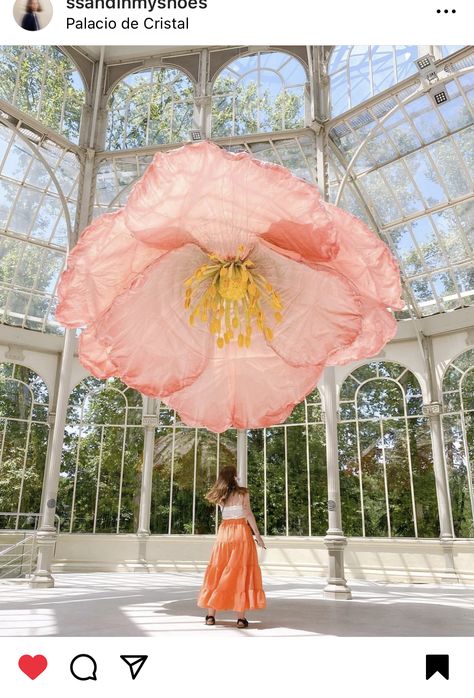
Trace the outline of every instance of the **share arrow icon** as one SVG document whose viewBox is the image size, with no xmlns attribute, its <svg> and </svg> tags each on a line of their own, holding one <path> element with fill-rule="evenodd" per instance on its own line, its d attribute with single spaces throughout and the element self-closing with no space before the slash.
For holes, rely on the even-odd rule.
<svg viewBox="0 0 474 698">
<path fill-rule="evenodd" d="M 139 673 L 148 657 L 148 655 L 120 655 L 121 659 L 129 666 L 131 673 L 132 678 L 134 681 Z"/>
</svg>

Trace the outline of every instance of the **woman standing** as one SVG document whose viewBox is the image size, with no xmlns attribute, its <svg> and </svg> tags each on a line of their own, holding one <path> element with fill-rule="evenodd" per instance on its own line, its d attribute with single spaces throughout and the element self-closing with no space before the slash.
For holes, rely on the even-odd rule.
<svg viewBox="0 0 474 698">
<path fill-rule="evenodd" d="M 23 17 L 21 27 L 26 30 L 31 31 L 36 31 L 41 29 L 41 27 L 37 13 L 41 12 L 41 8 L 39 0 L 28 0 L 26 7 L 26 12 Z"/>
<path fill-rule="evenodd" d="M 219 504 L 222 514 L 222 520 L 206 571 L 197 603 L 199 607 L 207 608 L 208 613 L 205 620 L 207 625 L 214 625 L 216 610 L 234 610 L 237 614 L 237 627 L 248 627 L 248 621 L 245 616 L 245 609 L 266 608 L 266 599 L 262 584 L 262 577 L 252 531 L 259 546 L 265 548 L 264 542 L 259 532 L 250 504 L 248 488 L 239 486 L 235 466 L 226 466 L 220 472 L 215 484 L 205 497 L 210 503 Z"/>
</svg>

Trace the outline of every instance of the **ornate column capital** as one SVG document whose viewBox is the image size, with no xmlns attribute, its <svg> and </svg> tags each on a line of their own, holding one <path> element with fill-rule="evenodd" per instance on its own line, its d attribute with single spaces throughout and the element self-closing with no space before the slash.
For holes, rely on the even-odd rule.
<svg viewBox="0 0 474 698">
<path fill-rule="evenodd" d="M 443 412 L 443 408 L 441 403 L 436 401 L 430 402 L 432 403 L 423 404 L 422 411 L 423 415 L 432 418 L 436 417 L 440 417 Z"/>
<path fill-rule="evenodd" d="M 211 108 L 212 104 L 212 96 L 210 94 L 206 95 L 196 96 L 194 99 L 195 104 L 200 108 Z"/>
<path fill-rule="evenodd" d="M 159 417 L 156 415 L 143 415 L 142 418 L 142 426 L 146 428 L 153 429 L 157 428 L 159 425 Z"/>
</svg>

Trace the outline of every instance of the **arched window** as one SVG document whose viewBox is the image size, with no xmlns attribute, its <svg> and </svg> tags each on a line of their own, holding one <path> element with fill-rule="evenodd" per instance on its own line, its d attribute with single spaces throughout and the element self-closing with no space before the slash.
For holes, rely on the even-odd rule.
<svg viewBox="0 0 474 698">
<path fill-rule="evenodd" d="M 419 384 L 411 371 L 394 362 L 375 361 L 355 369 L 341 386 L 340 398 L 339 451 L 341 499 L 343 530 L 346 535 L 402 537 L 437 537 L 439 533 L 437 501 L 433 468 L 430 429 L 428 419 L 422 415 L 422 397 Z"/>
<path fill-rule="evenodd" d="M 76 144 L 79 138 L 82 109 L 85 98 L 84 84 L 75 65 L 67 56 L 54 46 L 2 46 L 0 50 L 0 97 L 24 112 L 30 114 L 43 124 L 60 133 Z"/>
<path fill-rule="evenodd" d="M 259 52 L 252 55 L 239 57 L 220 72 L 213 85 L 212 112 L 212 137 L 218 137 L 277 131 L 303 127 L 305 114 L 305 85 L 307 78 L 304 66 L 295 58 L 283 52 Z"/>
<path fill-rule="evenodd" d="M 120 150 L 167 143 L 174 143 L 189 140 L 192 127 L 194 91 L 194 85 L 190 78 L 181 71 L 173 68 L 150 68 L 133 73 L 122 79 L 114 89 L 110 97 L 108 107 L 108 119 L 106 139 L 106 150 Z"/>
<path fill-rule="evenodd" d="M 417 46 L 394 46 L 363 45 L 359 46 L 336 46 L 332 51 L 328 67 L 330 82 L 331 106 L 331 115 L 334 117 L 363 102 L 416 72 L 414 61 L 419 55 Z"/>
<path fill-rule="evenodd" d="M 137 529 L 143 458 L 142 396 L 115 378 L 103 381 L 90 377 L 85 379 L 75 388 L 70 396 L 64 442 L 57 511 L 61 520 L 61 531 L 93 533 L 100 532 L 115 533 L 134 533 Z"/>
<path fill-rule="evenodd" d="M 448 475 L 454 530 L 456 536 L 472 538 L 474 534 L 473 514 L 474 510 L 473 474 L 474 468 L 474 349 L 469 349 L 452 361 L 445 373 L 443 381 L 443 416 L 442 414 L 446 464 Z"/>
<path fill-rule="evenodd" d="M 76 207 L 80 166 L 76 155 L 48 141 L 44 142 L 37 150 L 6 125 L 0 123 L 0 323 L 46 332 L 61 333 L 62 329 L 54 318 L 56 288 L 64 263 L 68 242 L 69 229 L 66 214 L 66 204 L 68 208 L 72 227 Z M 50 168 L 40 159 L 39 154 L 43 156 Z M 53 181 L 52 172 L 56 176 L 57 184 Z M 66 198 L 63 202 L 60 193 Z"/>
<path fill-rule="evenodd" d="M 48 391 L 46 385 L 40 376 L 28 368 L 13 363 L 2 363 L 0 367 L 0 512 L 10 513 L 9 517 L 0 513 L 0 528 L 31 528 L 35 522 L 19 513 L 40 513 L 40 508 L 49 430 L 47 421 L 48 413 Z"/>
</svg>

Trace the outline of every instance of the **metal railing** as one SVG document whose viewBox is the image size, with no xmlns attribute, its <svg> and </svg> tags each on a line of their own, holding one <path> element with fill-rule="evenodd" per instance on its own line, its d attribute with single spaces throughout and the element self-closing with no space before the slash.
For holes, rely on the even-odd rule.
<svg viewBox="0 0 474 698">
<path fill-rule="evenodd" d="M 0 512 L 0 541 L 2 536 L 17 538 L 19 534 L 21 539 L 3 544 L 0 542 L 0 579 L 25 578 L 31 576 L 37 560 L 38 547 L 37 542 L 37 534 L 42 514 L 30 512 L 25 513 L 13 512 Z M 59 515 L 55 515 L 55 528 L 58 535 L 60 527 Z M 23 518 L 23 524 L 19 526 L 20 518 Z"/>
</svg>

